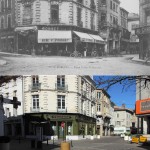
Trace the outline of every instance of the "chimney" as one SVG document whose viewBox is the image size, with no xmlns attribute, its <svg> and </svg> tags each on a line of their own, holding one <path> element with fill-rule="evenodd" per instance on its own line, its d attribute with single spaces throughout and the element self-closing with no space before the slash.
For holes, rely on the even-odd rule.
<svg viewBox="0 0 150 150">
<path fill-rule="evenodd" d="M 126 107 L 125 104 L 122 104 L 122 108 L 126 109 L 124 108 Z"/>
</svg>

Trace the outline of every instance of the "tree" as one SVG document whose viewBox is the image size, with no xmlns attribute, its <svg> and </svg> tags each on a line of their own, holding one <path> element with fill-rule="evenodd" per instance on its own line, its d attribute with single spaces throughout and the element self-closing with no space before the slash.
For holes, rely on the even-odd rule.
<svg viewBox="0 0 150 150">
<path fill-rule="evenodd" d="M 150 76 L 146 75 L 142 75 L 144 76 L 108 76 L 106 79 L 106 76 L 101 76 L 95 77 L 95 79 L 97 87 L 101 87 L 105 90 L 107 90 L 113 86 L 119 83 L 122 85 L 122 91 L 125 90 L 126 90 L 131 86 L 135 85 L 135 84 L 139 86 L 140 84 L 141 90 L 148 88 L 146 89 L 149 89 L 150 87 Z"/>
</svg>

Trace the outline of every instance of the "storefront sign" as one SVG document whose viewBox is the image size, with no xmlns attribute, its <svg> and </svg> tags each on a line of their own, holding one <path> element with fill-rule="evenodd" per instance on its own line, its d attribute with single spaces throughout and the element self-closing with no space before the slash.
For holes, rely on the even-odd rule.
<svg viewBox="0 0 150 150">
<path fill-rule="evenodd" d="M 91 43 L 92 42 L 93 44 L 93 40 L 92 39 L 80 38 L 81 42 L 90 42 Z"/>
<path fill-rule="evenodd" d="M 52 119 L 63 119 L 61 118 L 66 119 L 71 119 L 71 116 L 59 115 L 55 115 L 57 116 L 51 116 Z"/>
<path fill-rule="evenodd" d="M 148 99 L 142 100 L 138 100 L 136 103 L 136 114 L 145 114 L 150 113 L 150 98 Z"/>
<path fill-rule="evenodd" d="M 73 41 L 70 39 L 38 39 L 38 42 L 41 43 L 68 43 Z"/>
<path fill-rule="evenodd" d="M 135 33 L 138 35 L 141 34 L 145 34 L 150 33 L 150 26 L 146 26 L 144 27 L 140 27 L 142 28 L 135 29 Z"/>
</svg>

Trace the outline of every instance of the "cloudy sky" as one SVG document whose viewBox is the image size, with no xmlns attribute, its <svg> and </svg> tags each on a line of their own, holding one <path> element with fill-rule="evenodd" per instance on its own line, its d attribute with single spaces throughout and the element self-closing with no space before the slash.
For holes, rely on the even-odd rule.
<svg viewBox="0 0 150 150">
<path fill-rule="evenodd" d="M 130 12 L 137 13 L 139 14 L 139 0 L 120 0 L 121 4 L 120 6 L 124 8 L 129 12 L 132 13 Z"/>
</svg>

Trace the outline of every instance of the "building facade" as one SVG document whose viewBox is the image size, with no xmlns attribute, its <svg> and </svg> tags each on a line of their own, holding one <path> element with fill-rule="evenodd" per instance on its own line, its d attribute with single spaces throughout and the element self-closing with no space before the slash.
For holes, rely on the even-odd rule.
<svg viewBox="0 0 150 150">
<path fill-rule="evenodd" d="M 112 114 L 110 114 L 111 112 L 111 105 L 110 96 L 105 90 L 101 89 L 97 89 L 96 91 L 97 95 L 97 114 L 96 112 L 97 116 L 97 134 L 103 136 L 107 136 L 111 134 L 111 120 Z"/>
<path fill-rule="evenodd" d="M 127 12 L 124 8 L 120 7 L 120 18 L 122 30 L 121 32 L 120 47 L 120 53 L 127 53 L 127 52 L 129 48 L 130 36 L 130 32 L 128 30 L 128 20 L 127 22 L 128 18 L 128 10 Z"/>
<path fill-rule="evenodd" d="M 149 42 L 150 36 L 150 1 L 148 0 L 140 0 L 140 12 L 139 10 L 140 18 L 140 27 L 136 29 L 136 34 L 138 35 L 140 43 L 140 45 L 139 58 L 144 60 L 147 56 L 148 58 L 150 54 L 150 40 Z"/>
<path fill-rule="evenodd" d="M 14 29 L 16 24 L 15 15 L 15 0 L 1 0 L 0 3 L 0 51 L 10 52 L 14 52 L 15 40 L 15 36 Z"/>
<path fill-rule="evenodd" d="M 138 129 L 138 133 L 145 134 L 150 134 L 150 110 L 149 106 L 150 102 L 150 91 L 149 87 L 150 85 L 148 82 L 146 88 L 145 86 L 145 80 L 141 80 L 143 79 L 139 80 L 138 79 L 136 86 L 136 92 L 137 90 L 136 99 L 136 116 L 138 117 L 138 121 L 137 125 Z M 145 76 L 145 78 L 149 78 L 147 77 Z"/>
<path fill-rule="evenodd" d="M 42 55 L 40 54 L 49 55 L 69 55 L 75 50 L 80 51 L 81 55 L 86 50 L 87 55 L 91 55 L 91 50 L 97 49 L 97 53 L 104 44 L 105 44 L 103 39 L 98 35 L 98 9 L 97 5 L 98 1 L 96 0 L 75 0 L 71 1 L 49 0 L 20 0 L 14 1 L 15 17 L 15 27 L 14 31 L 15 37 L 15 49 L 17 53 L 37 54 Z"/>
<path fill-rule="evenodd" d="M 101 36 L 106 42 L 105 48 L 104 52 L 110 54 L 114 54 L 120 51 L 120 43 L 121 29 L 122 29 L 120 25 L 121 25 L 120 18 L 120 1 L 118 0 L 99 0 L 99 6 L 98 4 L 99 14 L 99 31 Z"/>
<path fill-rule="evenodd" d="M 19 105 L 17 109 L 14 108 L 12 104 L 5 104 L 5 103 L 3 104 L 5 119 L 5 123 L 4 121 L 5 127 L 5 132 L 4 130 L 5 135 L 13 136 L 17 135 L 21 135 L 23 134 L 22 123 L 23 121 L 21 115 L 22 117 L 23 111 L 23 99 L 22 82 L 22 77 L 15 77 L 15 75 L 12 79 L 7 82 L 4 82 L 0 87 L 0 95 L 3 95 L 4 98 L 12 99 L 13 101 L 13 97 L 17 97 L 18 101 L 22 102 L 20 107 Z"/>
<path fill-rule="evenodd" d="M 139 39 L 137 35 L 135 33 L 135 29 L 139 27 L 139 15 L 134 13 L 129 13 L 128 18 L 128 28 L 129 32 L 131 32 L 130 38 L 129 51 L 128 53 L 131 53 L 136 54 L 134 53 L 138 54 L 139 52 Z"/>
<path fill-rule="evenodd" d="M 25 132 L 28 136 L 31 132 L 35 133 L 35 126 L 32 119 L 27 116 L 31 116 L 31 118 L 37 117 L 42 118 L 46 120 L 50 119 L 51 126 L 54 131 L 54 135 L 60 138 L 63 136 L 63 131 L 61 125 L 63 121 L 65 124 L 64 129 L 65 135 L 73 136 L 82 136 L 84 137 L 88 135 L 94 135 L 96 131 L 96 105 L 95 88 L 95 84 L 92 79 L 88 76 L 82 76 L 70 75 L 62 76 L 53 75 L 49 76 L 24 76 L 23 87 L 24 85 L 24 103 L 25 101 L 24 108 L 25 117 L 28 121 L 25 124 Z"/>
</svg>

